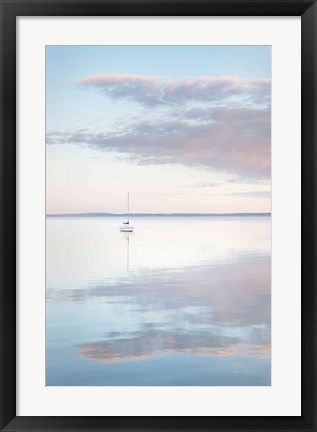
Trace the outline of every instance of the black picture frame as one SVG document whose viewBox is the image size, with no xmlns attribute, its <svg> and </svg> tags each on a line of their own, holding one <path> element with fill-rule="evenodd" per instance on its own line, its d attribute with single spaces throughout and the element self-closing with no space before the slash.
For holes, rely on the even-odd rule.
<svg viewBox="0 0 317 432">
<path fill-rule="evenodd" d="M 316 126 L 317 118 L 316 99 L 317 60 L 316 49 L 317 3 L 311 0 L 200 0 L 144 1 L 70 0 L 61 1 L 45 0 L 0 0 L 1 12 L 1 157 L 1 226 L 0 242 L 1 288 L 1 372 L 0 397 L 1 431 L 69 431 L 158 430 L 260 431 L 316 431 L 316 397 L 317 393 L 316 378 L 316 272 L 315 268 L 316 250 Z M 219 417 L 215 416 L 205 417 L 74 417 L 16 416 L 16 238 L 16 120 L 16 16 L 120 16 L 301 16 L 301 80 L 302 128 L 301 137 L 302 199 L 301 208 L 302 224 L 301 228 L 302 284 L 302 362 L 301 407 L 302 413 L 300 417 Z"/>
</svg>

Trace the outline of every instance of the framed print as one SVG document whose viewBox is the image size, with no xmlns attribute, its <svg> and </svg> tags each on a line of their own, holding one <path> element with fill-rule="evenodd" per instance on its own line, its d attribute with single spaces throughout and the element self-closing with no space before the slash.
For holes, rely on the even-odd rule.
<svg viewBox="0 0 317 432">
<path fill-rule="evenodd" d="M 316 430 L 315 246 L 316 80 L 316 1 L 155 2 L 67 1 L 18 2 L 7 0 L 1 1 L 1 127 L 1 431 L 134 430 Z"/>
<path fill-rule="evenodd" d="M 58 46 L 46 46 L 46 386 L 271 386 L 270 288 L 271 234 L 270 162 L 271 46 Z M 79 112 L 73 107 L 69 116 L 63 109 L 65 91 L 69 103 L 70 90 L 57 85 L 62 69 L 74 80 L 82 65 L 98 63 L 105 58 L 109 70 L 123 69 L 124 73 L 95 74 L 81 77 L 76 83 Z M 241 77 L 226 77 L 235 67 L 237 57 L 241 57 L 239 67 L 244 75 L 259 74 L 246 81 Z M 86 129 L 69 129 L 71 118 L 84 115 L 87 120 Z M 99 126 L 88 127 L 101 113 L 100 108 L 93 114 L 93 107 L 100 103 L 100 94 L 106 115 Z M 204 74 L 215 62 L 222 76 L 209 77 Z M 251 71 L 250 61 L 255 55 L 259 71 Z M 150 73 L 136 75 L 128 72 L 150 68 Z M 69 355 L 65 354 L 66 347 L 76 347 Z M 187 58 L 196 59 L 190 69 Z"/>
</svg>

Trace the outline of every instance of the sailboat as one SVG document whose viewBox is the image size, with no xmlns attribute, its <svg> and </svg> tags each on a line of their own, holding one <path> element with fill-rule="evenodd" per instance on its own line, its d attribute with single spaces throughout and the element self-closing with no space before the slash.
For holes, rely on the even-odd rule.
<svg viewBox="0 0 317 432">
<path fill-rule="evenodd" d="M 128 194 L 128 198 L 127 196 L 128 202 L 128 218 L 127 222 L 122 222 L 122 225 L 120 227 L 120 231 L 123 232 L 133 232 L 133 229 L 134 227 L 130 225 L 129 216 L 129 191 Z"/>
</svg>

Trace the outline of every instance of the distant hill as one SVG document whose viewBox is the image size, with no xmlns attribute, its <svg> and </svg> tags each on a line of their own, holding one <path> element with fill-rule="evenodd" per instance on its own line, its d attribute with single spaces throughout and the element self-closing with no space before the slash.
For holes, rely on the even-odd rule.
<svg viewBox="0 0 317 432">
<path fill-rule="evenodd" d="M 257 217 L 271 216 L 271 213 L 130 213 L 130 217 L 192 217 L 222 217 L 226 216 L 235 217 L 252 217 L 259 216 Z M 125 217 L 129 216 L 125 213 L 114 213 L 92 212 L 87 213 L 76 213 L 54 214 L 47 214 L 46 217 Z"/>
</svg>

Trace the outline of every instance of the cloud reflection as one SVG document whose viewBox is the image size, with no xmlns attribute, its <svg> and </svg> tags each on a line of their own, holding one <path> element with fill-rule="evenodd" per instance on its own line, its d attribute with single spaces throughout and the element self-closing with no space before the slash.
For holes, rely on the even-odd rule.
<svg viewBox="0 0 317 432">
<path fill-rule="evenodd" d="M 98 301 L 108 305 L 115 304 L 125 310 L 119 320 L 130 322 L 126 314 L 132 315 L 137 328 L 132 331 L 128 326 L 118 331 L 105 333 L 104 338 L 96 342 L 82 344 L 79 348 L 80 356 L 90 359 L 105 361 L 132 360 L 164 356 L 174 353 L 203 356 L 234 356 L 239 355 L 266 358 L 270 357 L 270 316 L 271 310 L 270 279 L 270 257 L 262 254 L 244 254 L 227 260 L 220 264 L 194 266 L 172 269 L 130 272 L 100 284 L 83 289 L 48 290 L 48 301 L 54 303 Z M 128 306 L 130 312 L 125 311 Z"/>
<path fill-rule="evenodd" d="M 160 357 L 175 353 L 202 356 L 222 356 L 245 355 L 264 358 L 270 357 L 270 345 L 269 340 L 265 341 L 249 341 L 242 344 L 238 337 L 224 337 L 211 333 L 210 330 L 190 331 L 147 331 L 145 330 L 130 338 L 124 337 L 117 339 L 109 339 L 95 343 L 90 343 L 80 346 L 80 356 L 85 358 L 107 362 L 145 359 L 153 357 Z"/>
</svg>

